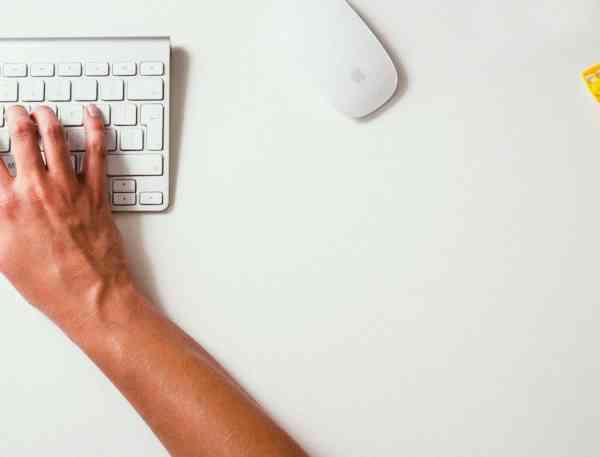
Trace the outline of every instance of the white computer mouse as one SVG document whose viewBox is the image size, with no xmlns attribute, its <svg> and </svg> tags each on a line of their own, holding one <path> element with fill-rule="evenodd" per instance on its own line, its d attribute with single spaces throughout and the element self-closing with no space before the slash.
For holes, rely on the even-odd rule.
<svg viewBox="0 0 600 457">
<path fill-rule="evenodd" d="M 295 19 L 300 28 L 296 28 L 296 38 L 300 40 L 299 48 L 303 64 L 316 80 L 326 96 L 337 110 L 353 118 L 362 118 L 376 111 L 389 101 L 397 90 L 399 77 L 394 63 L 382 44 L 368 26 L 346 0 L 294 0 L 293 5 Z"/>
</svg>

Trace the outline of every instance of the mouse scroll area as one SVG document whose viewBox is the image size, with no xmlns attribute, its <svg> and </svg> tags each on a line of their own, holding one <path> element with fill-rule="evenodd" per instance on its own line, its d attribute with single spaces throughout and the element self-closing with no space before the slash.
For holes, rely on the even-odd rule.
<svg viewBox="0 0 600 457">
<path fill-rule="evenodd" d="M 338 111 L 352 118 L 362 118 L 376 111 L 389 101 L 397 90 L 399 78 L 397 69 L 386 50 L 369 27 L 352 7 L 344 0 L 304 0 L 294 2 L 295 34 L 301 60 L 304 67 L 321 88 L 324 94 Z"/>
</svg>

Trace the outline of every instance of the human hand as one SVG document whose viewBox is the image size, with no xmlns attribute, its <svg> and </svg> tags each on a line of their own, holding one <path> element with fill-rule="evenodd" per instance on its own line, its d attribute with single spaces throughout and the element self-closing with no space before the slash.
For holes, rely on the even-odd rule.
<svg viewBox="0 0 600 457">
<path fill-rule="evenodd" d="M 30 116 L 23 107 L 15 106 L 7 109 L 7 118 L 18 175 L 13 179 L 0 159 L 0 270 L 25 298 L 61 326 L 79 326 L 99 312 L 103 299 L 116 284 L 127 284 L 131 281 L 119 232 L 114 223 L 107 199 L 105 163 L 104 128 L 102 114 L 93 104 L 85 108 L 86 152 L 82 176 L 77 176 L 72 168 L 70 156 L 61 125 L 51 109 L 41 106 Z M 44 146 L 45 166 L 38 144 L 40 136 Z"/>
</svg>

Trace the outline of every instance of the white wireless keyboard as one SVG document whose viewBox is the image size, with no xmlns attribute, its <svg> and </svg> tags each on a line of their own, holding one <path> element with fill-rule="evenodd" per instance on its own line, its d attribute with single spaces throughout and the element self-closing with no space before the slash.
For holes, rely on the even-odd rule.
<svg viewBox="0 0 600 457">
<path fill-rule="evenodd" d="M 170 86 L 170 41 L 168 37 L 146 38 L 62 38 L 40 39 L 0 39 L 0 156 L 13 175 L 17 172 L 5 120 L 6 106 L 21 104 L 31 111 L 41 104 L 48 105 L 56 112 L 65 129 L 73 164 L 77 172 L 81 170 L 85 146 L 85 135 L 83 127 L 83 107 L 89 103 L 95 103 L 103 112 L 106 126 L 107 164 L 110 199 L 114 211 L 164 211 L 169 205 L 169 108 Z"/>
</svg>

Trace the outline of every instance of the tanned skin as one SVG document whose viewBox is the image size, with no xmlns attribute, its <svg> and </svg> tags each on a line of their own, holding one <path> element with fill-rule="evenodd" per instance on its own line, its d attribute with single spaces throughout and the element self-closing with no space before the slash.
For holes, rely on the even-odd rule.
<svg viewBox="0 0 600 457">
<path fill-rule="evenodd" d="M 106 157 L 102 114 L 93 104 L 84 109 L 87 147 L 82 175 L 78 176 L 73 171 L 62 127 L 52 110 L 42 105 L 31 115 L 21 106 L 7 108 L 7 117 L 18 174 L 12 178 L 0 159 L 0 270 L 28 302 L 40 310 L 92 359 L 139 413 L 174 457 L 307 457 L 306 453 L 243 390 L 210 356 L 205 350 L 154 306 L 132 278 L 119 232 L 115 224 L 107 198 Z M 44 146 L 45 164 L 38 144 L 40 136 Z"/>
</svg>

